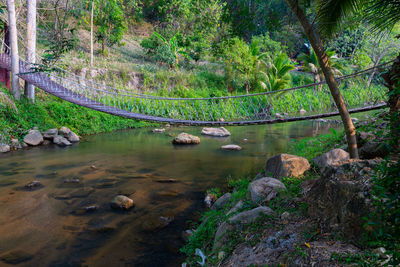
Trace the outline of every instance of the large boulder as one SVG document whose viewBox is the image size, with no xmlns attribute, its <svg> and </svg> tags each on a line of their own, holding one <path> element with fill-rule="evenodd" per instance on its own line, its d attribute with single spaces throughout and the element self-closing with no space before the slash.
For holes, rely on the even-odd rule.
<svg viewBox="0 0 400 267">
<path fill-rule="evenodd" d="M 48 129 L 47 131 L 45 131 L 43 135 L 45 139 L 53 140 L 53 139 L 57 134 L 58 136 L 58 129 L 56 128 L 52 129 Z"/>
<path fill-rule="evenodd" d="M 313 159 L 314 163 L 321 169 L 323 169 L 334 164 L 338 163 L 338 162 L 350 159 L 349 153 L 341 149 L 334 149 L 320 156 Z"/>
<path fill-rule="evenodd" d="M 256 180 L 249 184 L 248 189 L 248 196 L 253 202 L 257 203 L 262 202 L 269 201 L 275 197 L 278 193 L 280 191 L 285 191 L 287 190 L 284 184 L 280 181 L 276 179 L 268 177 L 267 177 L 260 179 Z"/>
<path fill-rule="evenodd" d="M 374 174 L 374 168 L 380 164 L 381 160 L 347 160 L 327 167 L 323 172 L 320 178 L 313 183 L 311 189 L 307 192 L 305 197 L 309 207 L 309 215 L 319 221 L 322 231 L 339 231 L 345 236 L 350 239 L 359 240 L 364 230 L 363 226 L 365 222 L 364 218 L 370 214 L 372 206 L 371 192 L 372 188 L 372 177 Z"/>
<path fill-rule="evenodd" d="M 73 144 L 70 142 L 65 138 L 59 135 L 56 135 L 53 139 L 53 143 L 58 145 L 61 146 L 70 146 Z"/>
<path fill-rule="evenodd" d="M 27 145 L 35 146 L 40 145 L 43 141 L 44 140 L 42 134 L 37 130 L 30 130 L 26 136 L 24 138 L 24 143 L 29 144 Z"/>
<path fill-rule="evenodd" d="M 79 142 L 80 140 L 79 136 L 77 135 L 72 131 L 71 131 L 67 134 L 66 138 L 69 139 L 67 140 L 73 143 Z"/>
<path fill-rule="evenodd" d="M 218 128 L 203 128 L 201 134 L 204 135 L 212 136 L 217 137 L 226 137 L 231 135 L 231 134 L 226 128 L 222 127 Z"/>
<path fill-rule="evenodd" d="M 232 194 L 230 193 L 226 193 L 215 201 L 215 202 L 211 208 L 215 210 L 217 210 L 225 207 L 228 202 L 232 199 Z"/>
<path fill-rule="evenodd" d="M 180 133 L 180 134 L 172 140 L 173 144 L 199 144 L 200 142 L 200 138 L 196 136 L 185 133 Z"/>
<path fill-rule="evenodd" d="M 301 175 L 311 167 L 307 159 L 298 156 L 286 154 L 280 154 L 270 158 L 266 163 L 265 172 L 266 176 L 267 175 L 278 179 L 284 177 L 297 177 Z"/>
<path fill-rule="evenodd" d="M 231 217 L 227 222 L 223 222 L 218 228 L 215 235 L 214 242 L 214 247 L 213 245 L 214 250 L 217 250 L 223 246 L 228 240 L 227 232 L 229 232 L 236 228 L 240 228 L 241 226 L 253 223 L 258 219 L 264 216 L 268 216 L 273 214 L 273 210 L 268 207 L 261 206 L 257 208 L 239 213 Z"/>
<path fill-rule="evenodd" d="M 379 157 L 383 158 L 387 156 L 390 152 L 390 151 L 387 145 L 382 143 L 371 141 L 370 141 L 365 144 L 359 149 L 359 154 L 360 158 L 365 159 L 373 159 Z"/>
<path fill-rule="evenodd" d="M 4 144 L 0 144 L 0 153 L 5 153 L 10 151 L 11 149 L 9 145 Z"/>
</svg>

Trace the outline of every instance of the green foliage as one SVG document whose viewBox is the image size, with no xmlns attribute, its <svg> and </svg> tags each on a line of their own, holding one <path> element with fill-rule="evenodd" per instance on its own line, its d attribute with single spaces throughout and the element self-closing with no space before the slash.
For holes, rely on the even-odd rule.
<svg viewBox="0 0 400 267">
<path fill-rule="evenodd" d="M 6 136 L 14 136 L 21 139 L 30 128 L 37 127 L 42 131 L 52 128 L 59 128 L 63 126 L 67 126 L 80 135 L 88 135 L 103 132 L 109 132 L 120 129 L 140 127 L 147 124 L 146 123 L 117 117 L 82 107 L 76 105 L 56 98 L 52 96 L 38 97 L 34 104 L 30 101 L 24 98 L 18 101 L 14 101 L 19 113 L 17 113 L 12 109 L 6 107 L 0 106 L 0 133 L 5 133 Z M 7 89 L 0 89 L 5 91 Z"/>
<path fill-rule="evenodd" d="M 315 137 L 306 138 L 298 140 L 292 140 L 290 145 L 289 152 L 291 154 L 304 157 L 310 160 L 316 157 L 321 155 L 334 147 L 336 147 L 339 145 L 344 144 L 344 138 L 343 140 L 344 132 L 338 132 L 332 129 L 330 134 L 322 134 Z"/>
<path fill-rule="evenodd" d="M 268 61 L 263 64 L 263 68 L 261 68 L 260 72 L 261 76 L 260 83 L 263 89 L 267 91 L 275 91 L 287 88 L 291 81 L 291 76 L 289 73 L 290 71 L 296 69 L 286 54 L 281 53 L 281 54 L 276 55 L 273 59 L 268 57 Z"/>
<path fill-rule="evenodd" d="M 390 263 L 396 266 L 400 263 L 400 230 L 399 226 L 400 222 L 400 182 L 399 178 L 400 168 L 400 161 L 395 161 L 385 160 L 377 171 L 374 180 L 374 186 L 373 191 L 375 211 L 367 218 L 366 229 L 369 230 L 367 240 L 369 245 L 375 247 L 383 247 L 388 250 L 388 254 L 392 256 Z"/>
<path fill-rule="evenodd" d="M 95 17 L 94 22 L 97 27 L 96 35 L 98 40 L 102 45 L 103 53 L 107 53 L 105 52 L 106 46 L 110 47 L 116 44 L 122 45 L 121 41 L 123 37 L 124 33 L 126 29 L 124 18 L 123 7 L 123 2 L 120 0 L 95 0 Z"/>
<path fill-rule="evenodd" d="M 304 65 L 303 70 L 309 72 L 311 72 L 314 76 L 314 82 L 320 82 L 322 81 L 324 76 L 321 68 L 316 54 L 314 50 L 311 48 L 309 52 L 310 53 L 302 53 L 298 56 L 298 60 L 301 61 Z M 327 50 L 326 53 L 328 57 L 329 64 L 333 73 L 338 76 L 342 76 L 341 69 L 342 71 L 342 67 L 337 59 L 337 58 L 334 51 Z"/>
<path fill-rule="evenodd" d="M 284 52 L 287 48 L 279 42 L 272 40 L 268 33 L 264 33 L 266 34 L 255 36 L 253 36 L 252 41 L 252 43 L 256 43 L 260 52 L 263 53 L 268 53 L 269 56 L 273 58 L 278 55 L 282 53 L 283 50 Z"/>
</svg>

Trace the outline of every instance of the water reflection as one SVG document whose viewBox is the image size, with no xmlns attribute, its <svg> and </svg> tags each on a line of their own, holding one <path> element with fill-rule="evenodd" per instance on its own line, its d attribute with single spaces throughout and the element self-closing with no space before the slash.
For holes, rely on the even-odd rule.
<svg viewBox="0 0 400 267">
<path fill-rule="evenodd" d="M 65 266 L 85 264 L 92 266 L 177 266 L 182 259 L 178 252 L 183 243 L 179 235 L 185 228 L 185 222 L 202 209 L 203 192 L 209 187 L 224 186 L 228 177 L 238 177 L 258 172 L 263 166 L 267 157 L 286 150 L 291 140 L 326 132 L 330 125 L 307 122 L 229 128 L 233 136 L 226 138 L 201 137 L 201 144 L 196 146 L 172 146 L 170 136 L 183 131 L 199 136 L 201 129 L 193 127 L 172 128 L 161 134 L 155 134 L 146 129 L 124 131 L 87 137 L 84 142 L 69 148 L 49 147 L 32 149 L 0 156 L 0 255 L 13 251 L 22 266 Z M 110 209 L 109 202 L 119 193 L 134 199 L 135 208 L 127 212 L 121 212 Z M 31 191 L 21 191 L 24 185 L 38 179 L 44 187 Z M 241 152 L 221 151 L 220 146 L 233 143 L 244 147 Z M 97 208 L 86 212 L 92 205 Z"/>
</svg>

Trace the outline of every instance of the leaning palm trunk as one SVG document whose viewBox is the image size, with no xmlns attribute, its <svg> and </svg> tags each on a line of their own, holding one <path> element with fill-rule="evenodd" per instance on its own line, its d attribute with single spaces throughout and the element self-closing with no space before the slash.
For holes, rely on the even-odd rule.
<svg viewBox="0 0 400 267">
<path fill-rule="evenodd" d="M 319 63 L 323 73 L 326 81 L 329 87 L 331 94 L 340 114 L 344 127 L 346 134 L 348 144 L 348 148 L 351 158 L 358 158 L 358 153 L 356 137 L 356 130 L 354 126 L 347 108 L 338 87 L 331 68 L 329 64 L 329 59 L 326 53 L 320 36 L 315 30 L 312 25 L 308 20 L 304 12 L 299 5 L 298 0 L 285 0 L 301 24 L 309 41 L 315 52 L 318 58 Z"/>
</svg>

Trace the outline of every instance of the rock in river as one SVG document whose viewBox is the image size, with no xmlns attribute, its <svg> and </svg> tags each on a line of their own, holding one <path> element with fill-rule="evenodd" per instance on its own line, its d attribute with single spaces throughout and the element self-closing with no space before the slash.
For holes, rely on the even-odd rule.
<svg viewBox="0 0 400 267">
<path fill-rule="evenodd" d="M 159 129 L 153 129 L 152 132 L 155 133 L 164 133 L 165 131 L 165 129 L 163 128 Z"/>
<path fill-rule="evenodd" d="M 66 135 L 66 139 L 67 138 L 69 142 L 75 143 L 80 141 L 80 139 L 78 135 L 71 131 Z"/>
<path fill-rule="evenodd" d="M 203 135 L 207 135 L 217 137 L 226 137 L 231 135 L 231 134 L 228 130 L 223 127 L 219 127 L 221 128 L 203 128 L 201 134 Z"/>
<path fill-rule="evenodd" d="M 268 159 L 265 169 L 265 174 L 278 179 L 284 177 L 297 177 L 301 175 L 311 167 L 307 159 L 298 156 L 286 154 L 280 154 Z"/>
<path fill-rule="evenodd" d="M 10 147 L 9 145 L 1 144 L 0 145 L 0 153 L 5 153 L 10 151 Z"/>
<path fill-rule="evenodd" d="M 186 133 L 180 133 L 177 137 L 173 139 L 173 144 L 200 144 L 200 138 L 196 136 L 191 135 Z"/>
<path fill-rule="evenodd" d="M 41 182 L 39 181 L 33 181 L 25 185 L 26 188 L 31 189 L 38 188 L 42 186 Z"/>
<path fill-rule="evenodd" d="M 227 145 L 221 146 L 221 149 L 226 150 L 235 151 L 239 151 L 243 148 L 237 145 L 231 144 L 229 145 Z"/>
<path fill-rule="evenodd" d="M 71 131 L 69 128 L 65 127 L 61 127 L 59 131 L 59 134 L 63 136 L 67 136 Z"/>
<path fill-rule="evenodd" d="M 65 138 L 59 135 L 58 135 L 54 137 L 53 142 L 53 143 L 58 145 L 61 146 L 70 146 L 73 144 L 70 142 Z"/>
<path fill-rule="evenodd" d="M 127 197 L 122 195 L 119 195 L 115 197 L 110 204 L 113 209 L 129 210 L 130 209 L 134 206 L 133 200 Z"/>
<path fill-rule="evenodd" d="M 34 146 L 36 146 L 42 143 L 43 141 L 43 137 L 39 130 L 30 130 L 26 136 L 24 138 L 24 142 L 29 145 Z"/>
<path fill-rule="evenodd" d="M 53 140 L 54 137 L 58 135 L 58 129 L 56 128 L 54 129 L 48 129 L 48 130 L 43 133 L 45 134 L 43 134 L 45 139 Z"/>
</svg>

